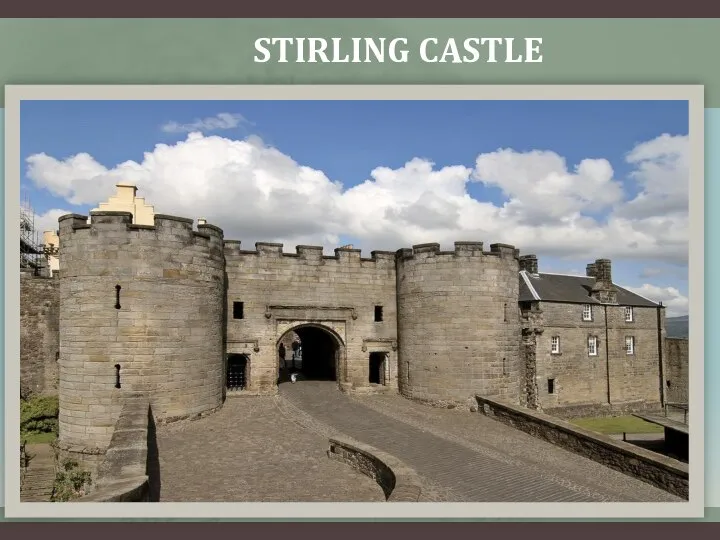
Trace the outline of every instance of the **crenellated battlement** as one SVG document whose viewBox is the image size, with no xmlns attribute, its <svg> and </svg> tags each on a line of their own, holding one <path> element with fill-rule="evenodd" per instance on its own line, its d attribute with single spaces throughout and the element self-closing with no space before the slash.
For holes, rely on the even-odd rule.
<svg viewBox="0 0 720 540">
<path fill-rule="evenodd" d="M 362 250 L 344 247 L 334 249 L 334 255 L 324 255 L 322 246 L 302 245 L 297 245 L 294 254 L 283 250 L 284 245 L 280 243 L 260 242 L 255 242 L 255 250 L 243 250 L 241 241 L 233 240 L 226 240 L 225 245 L 225 256 L 229 258 L 243 257 L 248 256 L 307 261 L 318 263 L 333 261 L 344 264 L 360 264 L 364 262 L 371 262 L 388 261 L 394 264 L 395 258 L 395 252 L 374 250 L 369 258 L 362 256 Z"/>
<path fill-rule="evenodd" d="M 476 241 L 455 241 L 453 251 L 441 251 L 439 243 L 430 243 L 414 245 L 412 248 L 404 248 L 397 251 L 396 256 L 400 262 L 412 259 L 429 259 L 436 258 L 440 260 L 446 260 L 451 258 L 464 257 L 499 257 L 505 259 L 520 259 L 519 251 L 512 245 L 497 243 L 490 245 L 490 251 L 484 251 L 484 242 Z"/>
<path fill-rule="evenodd" d="M 498 243 L 490 244 L 490 251 L 484 251 L 484 242 L 474 241 L 455 241 L 453 251 L 441 251 L 439 243 L 416 244 L 411 248 L 401 248 L 394 252 L 390 251 L 373 250 L 370 257 L 362 257 L 362 250 L 351 248 L 336 248 L 333 255 L 324 255 L 322 246 L 297 245 L 295 253 L 285 252 L 281 243 L 259 242 L 255 243 L 255 250 L 243 250 L 241 241 L 235 240 L 225 240 L 225 255 L 230 257 L 245 256 L 262 256 L 296 258 L 311 260 L 333 260 L 353 263 L 354 262 L 388 261 L 403 260 L 417 257 L 422 258 L 441 256 L 466 257 L 474 257 L 487 256 L 511 259 L 520 259 L 520 251 L 511 245 Z"/>
<path fill-rule="evenodd" d="M 224 242 L 223 238 L 224 234 L 222 229 L 214 225 L 203 223 L 197 225 L 197 230 L 193 229 L 194 220 L 176 216 L 161 214 L 154 214 L 154 225 L 134 224 L 132 213 L 123 211 L 92 211 L 89 217 L 77 214 L 70 214 L 59 217 L 59 234 L 61 246 L 66 245 L 71 239 L 71 235 L 84 234 L 93 236 L 102 235 L 107 235 L 117 240 L 121 238 L 117 233 L 127 233 L 129 239 L 164 241 L 169 243 L 180 242 L 186 245 L 197 243 L 205 247 L 222 249 Z"/>
</svg>

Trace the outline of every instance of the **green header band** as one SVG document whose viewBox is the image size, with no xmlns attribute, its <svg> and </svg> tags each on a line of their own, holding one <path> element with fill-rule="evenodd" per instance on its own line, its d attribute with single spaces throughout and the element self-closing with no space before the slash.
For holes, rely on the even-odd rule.
<svg viewBox="0 0 720 540">
<path fill-rule="evenodd" d="M 707 108 L 720 107 L 720 71 L 714 69 L 720 37 L 720 21 L 711 19 L 274 19 L 250 20 L 242 19 L 5 19 L 0 22 L 0 66 L 0 84 L 419 84 L 705 84 Z M 276 54 L 267 62 L 256 62 L 256 40 L 265 37 L 341 38 L 346 43 L 355 38 L 407 39 L 408 61 L 325 63 L 279 62 Z M 469 38 L 514 38 L 517 44 L 528 38 L 541 38 L 542 62 L 508 62 L 502 54 L 494 64 L 482 55 L 479 61 L 453 63 L 450 55 L 444 63 L 423 61 L 420 52 L 422 42 L 429 38 L 437 39 L 436 54 L 452 37 L 460 47 Z"/>
</svg>

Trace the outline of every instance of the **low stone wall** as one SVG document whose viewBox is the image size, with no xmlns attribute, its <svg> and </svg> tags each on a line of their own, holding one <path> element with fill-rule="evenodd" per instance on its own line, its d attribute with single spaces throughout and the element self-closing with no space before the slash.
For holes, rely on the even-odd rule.
<svg viewBox="0 0 720 540">
<path fill-rule="evenodd" d="M 422 491 L 419 479 L 414 471 L 392 456 L 367 445 L 343 438 L 331 438 L 328 455 L 331 459 L 345 463 L 376 481 L 383 490 L 388 502 L 418 502 Z"/>
<path fill-rule="evenodd" d="M 616 470 L 655 486 L 681 498 L 688 499 L 689 495 L 688 472 L 688 465 L 681 462 L 606 436 L 585 430 L 562 420 L 551 417 L 545 414 L 483 397 L 477 396 L 479 412 L 534 436 L 571 451 Z"/>
<path fill-rule="evenodd" d="M 148 474 L 148 437 L 152 421 L 149 400 L 141 395 L 130 397 L 124 405 L 120 416 L 116 424 L 110 444 L 98 469 L 94 490 L 88 495 L 77 500 L 81 502 L 150 502 L 150 480 Z"/>
<path fill-rule="evenodd" d="M 666 391 L 666 398 L 668 402 L 681 403 L 687 404 L 689 399 L 688 393 L 689 361 L 689 340 L 680 338 L 666 338 L 666 357 L 665 361 L 666 367 L 665 379 Z"/>
<path fill-rule="evenodd" d="M 636 401 L 630 402 L 609 404 L 605 403 L 597 404 L 572 405 L 557 407 L 544 407 L 543 411 L 551 416 L 564 419 L 568 419 L 586 417 L 599 417 L 622 416 L 635 413 L 646 413 L 657 414 L 662 412 L 664 406 L 659 402 Z"/>
</svg>

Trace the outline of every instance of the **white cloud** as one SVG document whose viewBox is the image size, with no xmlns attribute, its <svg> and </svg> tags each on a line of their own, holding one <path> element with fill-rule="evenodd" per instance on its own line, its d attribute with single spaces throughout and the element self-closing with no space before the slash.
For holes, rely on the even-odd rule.
<svg viewBox="0 0 720 540">
<path fill-rule="evenodd" d="M 242 115 L 234 113 L 220 113 L 214 116 L 198 119 L 188 123 L 182 124 L 175 121 L 168 122 L 162 126 L 162 130 L 168 133 L 177 133 L 204 132 L 234 129 L 243 125 L 251 123 Z"/>
<path fill-rule="evenodd" d="M 636 168 L 630 176 L 637 182 L 641 189 L 636 198 L 626 204 L 622 210 L 622 214 L 638 218 L 674 214 L 687 216 L 689 187 L 689 152 L 690 148 L 688 136 L 673 136 L 664 134 L 654 139 L 637 145 L 626 157 L 627 162 Z"/>
<path fill-rule="evenodd" d="M 43 153 L 30 156 L 27 160 L 27 177 L 37 185 L 45 188 L 54 195 L 76 205 L 91 204 L 105 199 L 112 194 L 113 184 L 105 181 L 104 177 L 108 170 L 87 153 L 81 153 L 63 160 L 59 160 Z"/>
<path fill-rule="evenodd" d="M 562 157 L 553 152 L 541 151 L 519 153 L 509 149 L 502 149 L 495 152 L 478 156 L 473 178 L 486 185 L 500 188 L 509 199 L 503 210 L 505 215 L 521 224 L 535 225 L 560 222 L 583 211 L 600 211 L 621 201 L 623 196 L 621 184 L 613 179 L 613 170 L 609 162 L 603 159 L 585 159 L 571 172 Z"/>
<path fill-rule="evenodd" d="M 644 284 L 640 287 L 624 287 L 631 291 L 655 302 L 662 302 L 666 309 L 666 317 L 673 317 L 687 315 L 689 307 L 689 301 L 687 297 L 681 294 L 679 290 L 673 287 L 661 287 L 649 284 Z"/>
<path fill-rule="evenodd" d="M 43 154 L 28 157 L 28 176 L 38 185 L 74 204 L 95 205 L 112 194 L 118 180 L 136 182 L 142 195 L 161 212 L 196 218 L 202 216 L 225 229 L 227 239 L 240 239 L 247 245 L 259 240 L 286 242 L 291 250 L 296 243 L 311 243 L 334 247 L 344 235 L 367 252 L 373 249 L 395 249 L 425 242 L 439 242 L 448 248 L 456 239 L 506 243 L 542 255 L 592 261 L 597 257 L 651 259 L 686 265 L 688 232 L 687 203 L 683 209 L 672 197 L 687 201 L 687 138 L 664 136 L 637 145 L 627 156 L 644 197 L 629 201 L 608 160 L 592 158 L 570 167 L 561 156 L 549 151 L 517 152 L 507 149 L 479 155 L 474 168 L 459 165 L 439 168 L 427 159 L 415 158 L 398 168 L 376 167 L 365 182 L 347 189 L 316 169 L 304 165 L 255 138 L 239 140 L 193 133 L 179 143 L 156 145 L 139 163 L 129 161 L 108 169 L 84 153 L 61 161 Z M 470 181 L 500 188 L 507 197 L 503 205 L 472 198 L 467 190 Z M 673 210 L 666 213 L 663 201 Z"/>
<path fill-rule="evenodd" d="M 72 213 L 71 211 L 60 209 L 52 209 L 42 214 L 35 214 L 35 230 L 39 232 L 41 235 L 46 231 L 57 231 L 59 227 L 58 219 L 62 216 Z M 39 240 L 42 242 L 42 235 Z"/>
</svg>

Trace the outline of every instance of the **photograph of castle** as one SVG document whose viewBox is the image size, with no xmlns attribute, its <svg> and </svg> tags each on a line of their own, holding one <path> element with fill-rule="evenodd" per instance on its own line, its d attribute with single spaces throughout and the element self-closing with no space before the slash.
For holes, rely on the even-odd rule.
<svg viewBox="0 0 720 540">
<path fill-rule="evenodd" d="M 23 101 L 20 105 L 20 502 L 431 502 L 682 503 L 689 498 L 690 366 L 689 344 L 690 134 L 687 100 L 460 101 L 58 100 Z"/>
</svg>

